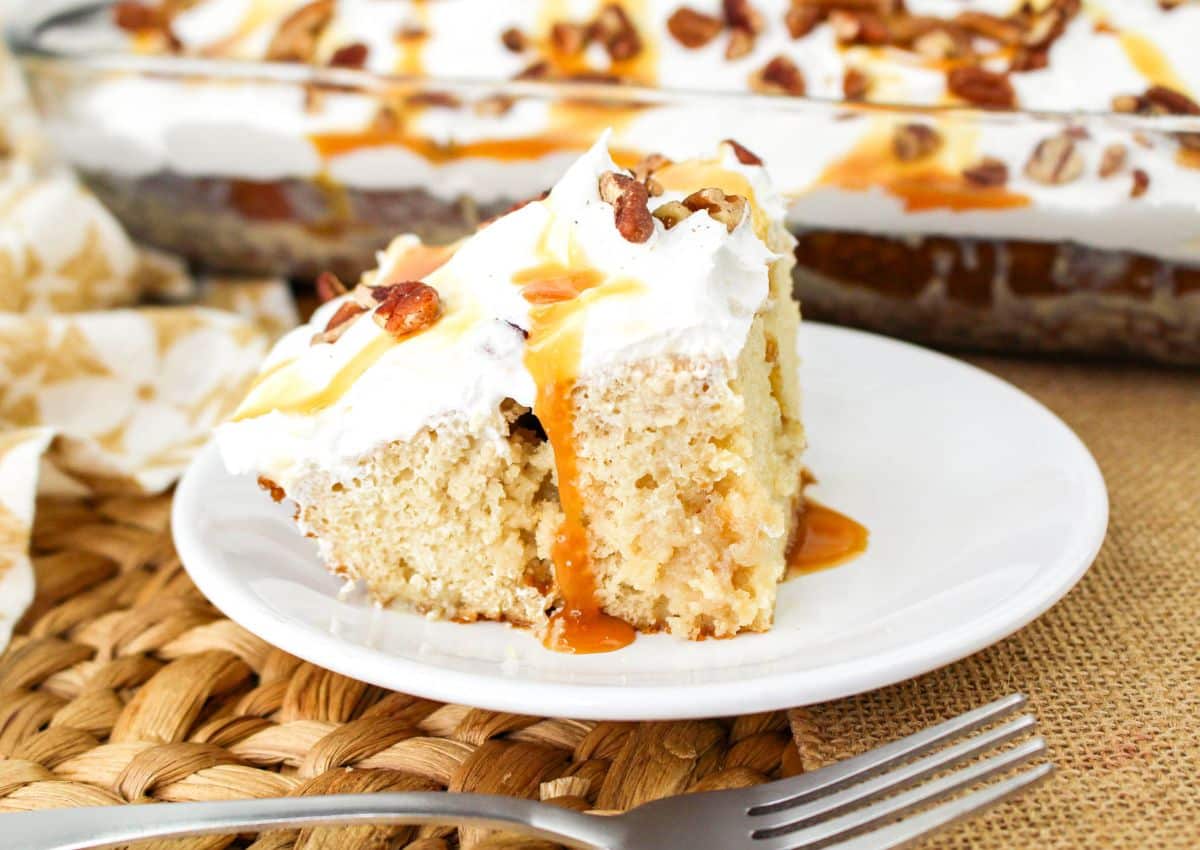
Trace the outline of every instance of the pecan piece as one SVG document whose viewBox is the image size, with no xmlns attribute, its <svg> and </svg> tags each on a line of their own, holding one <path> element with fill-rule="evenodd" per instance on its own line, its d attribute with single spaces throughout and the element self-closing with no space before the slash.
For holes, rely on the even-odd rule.
<svg viewBox="0 0 1200 850">
<path fill-rule="evenodd" d="M 1124 168 L 1127 158 L 1127 147 L 1117 142 L 1106 147 L 1103 152 L 1099 169 L 1099 177 L 1106 178 L 1113 176 Z"/>
<path fill-rule="evenodd" d="M 1021 26 L 1013 20 L 978 11 L 962 11 L 953 20 L 955 24 L 971 32 L 1004 45 L 1016 45 L 1021 42 L 1023 34 Z"/>
<path fill-rule="evenodd" d="M 892 150 L 897 159 L 903 162 L 910 162 L 927 157 L 937 152 L 943 145 L 942 135 L 934 128 L 924 124 L 908 123 L 896 127 L 893 133 L 892 144 Z"/>
<path fill-rule="evenodd" d="M 552 25 L 549 35 L 551 45 L 556 52 L 568 55 L 574 55 L 583 51 L 589 40 L 589 32 L 586 26 L 572 22 L 560 21 Z"/>
<path fill-rule="evenodd" d="M 334 67 L 356 69 L 360 69 L 364 67 L 369 54 L 369 47 L 362 43 L 352 43 L 341 47 L 334 51 L 329 60 L 329 66 Z"/>
<path fill-rule="evenodd" d="M 635 178 L 646 185 L 649 195 L 655 198 L 663 193 L 663 188 L 653 177 L 654 172 L 666 166 L 671 164 L 671 160 L 660 153 L 653 153 L 646 156 L 633 167 L 632 172 Z"/>
<path fill-rule="evenodd" d="M 732 61 L 748 55 L 754 49 L 755 35 L 751 31 L 740 28 L 732 28 L 724 55 L 727 60 Z"/>
<path fill-rule="evenodd" d="M 790 36 L 794 39 L 798 39 L 807 35 L 824 19 L 826 12 L 817 5 L 800 2 L 794 4 L 785 14 L 784 22 Z"/>
<path fill-rule="evenodd" d="M 844 74 L 842 87 L 844 98 L 849 101 L 855 101 L 864 100 L 869 91 L 871 84 L 871 78 L 862 70 L 855 68 L 847 68 Z"/>
<path fill-rule="evenodd" d="M 1148 174 L 1145 170 L 1139 168 L 1132 171 L 1132 183 L 1130 193 L 1130 198 L 1138 198 L 1145 194 L 1148 190 L 1150 183 L 1150 178 Z"/>
<path fill-rule="evenodd" d="M 642 50 L 642 41 L 635 26 L 622 6 L 617 3 L 610 2 L 602 8 L 589 27 L 589 35 L 603 45 L 613 61 L 621 61 L 633 58 Z"/>
<path fill-rule="evenodd" d="M 440 298 L 433 287 L 418 281 L 407 281 L 375 288 L 372 294 L 378 299 L 382 299 L 374 314 L 375 321 L 389 333 L 398 337 L 406 336 L 428 328 L 436 322 L 441 312 Z"/>
<path fill-rule="evenodd" d="M 687 218 L 688 218 L 694 211 L 679 201 L 671 201 L 661 205 L 653 211 L 653 216 L 664 224 L 664 227 L 668 230 Z"/>
<path fill-rule="evenodd" d="M 346 294 L 348 290 L 344 283 L 334 273 L 326 271 L 319 274 L 315 282 L 316 293 L 319 301 L 323 304 Z"/>
<path fill-rule="evenodd" d="M 135 0 L 122 0 L 112 6 L 111 12 L 114 24 L 121 29 L 132 32 L 157 29 L 165 23 L 164 19 L 159 10 Z"/>
<path fill-rule="evenodd" d="M 528 40 L 523 31 L 515 27 L 509 27 L 502 32 L 500 37 L 501 41 L 505 48 L 514 53 L 520 53 L 525 51 L 528 46 Z"/>
<path fill-rule="evenodd" d="M 313 58 L 319 38 L 332 19 L 334 12 L 334 0 L 315 0 L 295 10 L 282 21 L 267 47 L 265 57 L 268 61 L 289 62 L 308 62 Z"/>
<path fill-rule="evenodd" d="M 728 232 L 732 233 L 744 217 L 747 207 L 745 199 L 738 195 L 727 195 L 721 189 L 713 187 L 699 190 L 683 199 L 682 205 L 694 212 L 706 211 L 710 217 L 726 226 Z"/>
<path fill-rule="evenodd" d="M 599 188 L 601 199 L 614 207 L 614 220 L 618 231 L 627 241 L 638 243 L 646 242 L 653 233 L 653 218 L 648 208 L 649 194 L 646 186 L 632 177 L 616 172 L 610 171 L 600 175 Z"/>
<path fill-rule="evenodd" d="M 666 26 L 669 32 L 680 44 L 689 49 L 699 48 L 714 40 L 723 28 L 723 22 L 717 18 L 683 6 L 678 9 L 668 18 Z"/>
<path fill-rule="evenodd" d="M 1025 174 L 1031 179 L 1046 185 L 1062 185 L 1073 181 L 1082 175 L 1084 168 L 1084 159 L 1077 149 L 1075 142 L 1066 135 L 1061 134 L 1044 139 L 1037 144 L 1025 167 Z"/>
<path fill-rule="evenodd" d="M 758 34 L 763 29 L 763 19 L 761 14 L 752 4 L 749 0 L 723 0 L 723 14 L 727 25 L 734 29 L 746 30 L 752 34 Z"/>
<path fill-rule="evenodd" d="M 1175 115 L 1200 115 L 1200 105 L 1183 93 L 1163 85 L 1155 85 L 1148 89 L 1143 96 L 1144 101 L 1151 107 L 1151 111 L 1159 111 Z"/>
<path fill-rule="evenodd" d="M 763 164 L 763 160 L 756 154 L 732 138 L 727 138 L 721 143 L 729 146 L 734 154 L 735 158 L 741 163 L 745 165 L 759 166 Z"/>
<path fill-rule="evenodd" d="M 772 94 L 782 94 L 794 96 L 804 96 L 806 89 L 805 77 L 793 61 L 786 56 L 780 55 L 770 60 L 751 80 L 751 87 L 757 92 Z"/>
<path fill-rule="evenodd" d="M 325 343 L 335 343 L 348 329 L 355 318 L 366 312 L 366 308 L 354 301 L 348 300 L 339 306 L 327 323 L 323 331 L 312 338 L 312 344 Z"/>
<path fill-rule="evenodd" d="M 993 157 L 984 157 L 979 162 L 963 170 L 963 177 L 971 185 L 982 188 L 998 187 L 1005 185 L 1008 179 L 1008 168 L 1006 163 Z"/>
<path fill-rule="evenodd" d="M 992 72 L 977 66 L 967 66 L 950 70 L 947 75 L 947 84 L 950 92 L 971 104 L 985 108 L 1014 108 L 1016 99 L 1014 89 L 1006 74 Z"/>
</svg>

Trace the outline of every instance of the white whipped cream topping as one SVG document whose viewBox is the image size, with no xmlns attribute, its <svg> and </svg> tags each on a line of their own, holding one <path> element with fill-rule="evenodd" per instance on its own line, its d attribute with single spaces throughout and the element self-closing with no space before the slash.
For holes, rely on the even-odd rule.
<svg viewBox="0 0 1200 850">
<path fill-rule="evenodd" d="M 1093 140 L 1080 144 L 1088 163 L 1083 176 L 1068 186 L 1044 186 L 1022 174 L 1036 142 L 1061 130 L 1058 123 L 1001 115 L 978 125 L 977 141 L 971 149 L 943 152 L 947 171 L 957 172 L 986 154 L 1008 164 L 1011 191 L 1030 197 L 1026 208 L 911 211 L 898 199 L 879 191 L 857 191 L 821 183 L 820 177 L 872 132 L 872 120 L 841 121 L 832 113 L 699 101 L 685 106 L 641 110 L 618 125 L 613 144 L 644 152 L 661 151 L 679 159 L 710 149 L 716 140 L 732 134 L 770 163 L 775 182 L 788 199 L 790 224 L 884 233 L 961 235 L 1077 242 L 1101 248 L 1136 251 L 1171 260 L 1200 262 L 1200 169 L 1179 166 L 1174 141 L 1160 134 L 1151 149 L 1133 143 L 1129 133 L 1101 119 L 1082 120 Z M 220 176 L 254 180 L 328 177 L 347 186 L 369 190 L 421 189 L 450 202 L 465 194 L 482 204 L 534 195 L 552 183 L 579 151 L 568 149 L 543 156 L 500 160 L 469 154 L 431 158 L 402 145 L 380 145 L 324 156 L 312 139 L 319 134 L 359 132 L 372 121 L 375 100 L 352 94 L 326 94 L 319 110 L 308 110 L 298 87 L 267 84 L 178 83 L 164 79 L 125 78 L 80 90 L 50 129 L 74 162 L 132 177 L 168 170 L 191 176 Z M 421 71 L 432 78 L 509 79 L 537 57 L 506 50 L 498 34 L 511 25 L 537 38 L 556 19 L 587 20 L 596 10 L 595 0 L 518 0 L 481 11 L 481 0 L 443 0 L 433 3 L 339 0 L 335 19 L 318 46 L 321 58 L 354 41 L 369 46 L 367 68 L 384 73 L 402 72 L 416 51 Z M 755 0 L 766 24 L 750 54 L 732 62 L 724 59 L 725 34 L 700 49 L 688 50 L 666 33 L 665 23 L 679 0 L 646 0 L 628 5 L 650 53 L 657 84 L 667 89 L 733 93 L 749 90 L 751 76 L 775 55 L 788 55 L 803 69 L 809 96 L 839 98 L 846 67 L 860 67 L 877 80 L 872 99 L 936 105 L 946 98 L 945 73 L 901 52 L 869 47 L 839 48 L 828 24 L 795 41 L 782 24 L 790 0 Z M 1192 95 L 1200 97 L 1200 52 L 1194 46 L 1200 27 L 1200 3 L 1164 11 L 1155 0 L 1090 0 L 1052 49 L 1048 68 L 1010 76 L 1024 108 L 1107 110 L 1114 95 L 1142 92 L 1151 84 L 1116 34 L 1096 31 L 1098 21 L 1147 41 Z M 303 0 L 203 0 L 176 20 L 177 33 L 191 51 L 260 59 L 276 22 Z M 482 140 L 537 138 L 564 121 L 549 104 L 526 99 L 501 117 L 480 117 L 465 109 L 429 108 L 409 120 L 414 136 L 461 147 Z M 909 0 L 910 12 L 948 17 L 967 9 L 1006 15 L 1013 0 Z M 1127 168 L 1116 178 L 1100 179 L 1096 167 L 1105 144 L 1121 143 L 1129 149 Z M 416 49 L 395 38 L 398 30 L 421 26 L 431 35 Z M 1131 198 L 1129 172 L 1143 169 L 1151 180 L 1144 196 Z M 690 0 L 689 7 L 719 16 L 721 0 Z"/>
<path fill-rule="evenodd" d="M 582 315 L 582 347 L 577 374 L 582 380 L 621 364 L 667 354 L 706 360 L 732 376 L 755 314 L 767 299 L 769 266 L 777 258 L 756 235 L 749 213 L 733 232 L 701 211 L 667 231 L 657 220 L 653 235 L 644 243 L 629 243 L 616 230 L 613 208 L 599 198 L 598 177 L 614 168 L 604 138 L 573 165 L 544 201 L 532 203 L 494 222 L 463 243 L 448 263 L 424 278 L 442 297 L 443 317 L 430 329 L 393 345 L 331 405 L 311 413 L 272 412 L 227 423 L 218 429 L 217 440 L 230 471 L 261 473 L 286 488 L 302 470 L 314 466 L 341 476 L 352 475 L 356 459 L 387 442 L 410 438 L 422 428 L 453 419 L 477 431 L 491 423 L 505 398 L 532 408 L 537 388 L 526 366 L 524 333 L 532 326 L 531 308 L 513 277 L 524 270 L 556 262 L 573 269 L 580 263 L 601 273 L 605 281 L 633 281 L 633 285 L 606 296 L 603 284 L 590 291 Z M 319 392 L 353 359 L 386 334 L 370 317 L 360 317 L 335 344 L 309 343 L 338 307 L 338 301 L 321 307 L 310 323 L 282 339 L 263 366 L 264 379 L 243 403 L 246 410 L 271 398 L 279 376 L 298 381 L 307 393 Z M 774 217 L 782 208 L 760 168 L 741 164 L 725 149 L 719 164 L 748 178 L 763 214 Z M 396 242 L 383 257 L 375 281 L 388 282 L 390 270 L 413 244 L 411 236 Z M 668 192 L 653 204 L 676 198 Z"/>
</svg>

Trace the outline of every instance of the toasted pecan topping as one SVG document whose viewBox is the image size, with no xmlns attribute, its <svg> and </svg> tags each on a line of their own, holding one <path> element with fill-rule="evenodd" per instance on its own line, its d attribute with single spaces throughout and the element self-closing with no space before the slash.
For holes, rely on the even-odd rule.
<svg viewBox="0 0 1200 850">
<path fill-rule="evenodd" d="M 853 101 L 863 100 L 869 91 L 871 84 L 871 78 L 862 70 L 855 68 L 847 68 L 843 77 L 843 95 L 846 100 Z"/>
<path fill-rule="evenodd" d="M 615 224 L 622 237 L 631 242 L 640 243 L 647 241 L 653 233 L 653 218 L 648 208 L 649 192 L 645 184 L 625 174 L 609 170 L 600 176 L 599 183 L 599 191 L 602 199 L 613 206 Z"/>
<path fill-rule="evenodd" d="M 1101 178 L 1111 177 L 1123 169 L 1126 163 L 1128 150 L 1124 144 L 1115 143 L 1107 146 L 1103 152 L 1098 172 Z"/>
<path fill-rule="evenodd" d="M 930 59 L 937 60 L 955 59 L 971 56 L 973 52 L 970 40 L 963 31 L 949 28 L 932 28 L 913 39 L 911 48 L 917 53 Z"/>
<path fill-rule="evenodd" d="M 1006 163 L 998 159 L 990 157 L 984 157 L 979 162 L 963 170 L 963 177 L 969 184 L 982 188 L 997 187 L 1005 185 L 1008 179 L 1008 167 Z"/>
<path fill-rule="evenodd" d="M 515 27 L 511 27 L 504 30 L 500 36 L 502 44 L 510 51 L 516 53 L 520 53 L 526 50 L 528 46 L 528 39 L 524 33 L 519 29 Z"/>
<path fill-rule="evenodd" d="M 341 47 L 334 51 L 329 60 L 329 65 L 333 67 L 360 69 L 364 67 L 369 54 L 369 48 L 364 43 L 353 43 Z"/>
<path fill-rule="evenodd" d="M 951 69 L 947 75 L 947 84 L 950 92 L 973 105 L 988 108 L 1011 108 L 1015 106 L 1015 92 L 1006 74 L 992 72 L 976 66 L 968 66 Z"/>
<path fill-rule="evenodd" d="M 1133 169 L 1132 176 L 1132 183 L 1130 193 L 1131 198 L 1138 198 L 1145 194 L 1148 190 L 1150 183 L 1150 178 L 1147 172 L 1141 168 Z"/>
<path fill-rule="evenodd" d="M 124 30 L 134 32 L 156 29 L 164 25 L 165 21 L 160 10 L 135 0 L 122 0 L 113 5 L 111 13 L 115 25 Z"/>
<path fill-rule="evenodd" d="M 773 58 L 751 79 L 751 87 L 757 92 L 772 94 L 782 94 L 794 96 L 804 96 L 806 89 L 806 83 L 803 74 L 793 61 L 785 56 L 781 55 Z"/>
<path fill-rule="evenodd" d="M 723 0 L 722 7 L 726 24 L 731 28 L 744 30 L 757 35 L 763 29 L 763 18 L 761 14 L 749 0 Z"/>
<path fill-rule="evenodd" d="M 1042 140 L 1036 146 L 1025 166 L 1025 173 L 1031 180 L 1048 185 L 1062 185 L 1073 181 L 1082 175 L 1084 168 L 1084 159 L 1077 149 L 1075 141 L 1062 133 Z"/>
<path fill-rule="evenodd" d="M 784 22 L 789 34 L 794 40 L 807 35 L 824 19 L 826 12 L 820 5 L 801 2 L 793 4 L 785 14 Z"/>
<path fill-rule="evenodd" d="M 602 8 L 590 25 L 589 30 L 592 37 L 603 45 L 613 61 L 627 60 L 637 55 L 642 49 L 641 39 L 635 26 L 622 6 L 611 1 Z"/>
<path fill-rule="evenodd" d="M 885 20 L 879 15 L 869 12 L 859 12 L 837 9 L 831 13 L 828 20 L 834 31 L 835 36 L 841 44 L 886 45 L 892 40 Z"/>
<path fill-rule="evenodd" d="M 372 295 L 381 302 L 374 312 L 374 320 L 389 333 L 398 337 L 403 337 L 431 327 L 441 315 L 440 297 L 433 287 L 419 281 L 405 281 L 374 288 Z"/>
<path fill-rule="evenodd" d="M 309 62 L 313 58 L 319 38 L 332 19 L 334 12 L 334 0 L 314 0 L 297 9 L 283 20 L 267 47 L 266 59 L 270 61 L 289 62 Z"/>
<path fill-rule="evenodd" d="M 731 61 L 741 58 L 752 52 L 755 41 L 755 34 L 748 30 L 740 28 L 733 28 L 730 33 L 725 52 L 725 58 Z"/>
<path fill-rule="evenodd" d="M 588 27 L 582 24 L 566 21 L 560 21 L 553 24 L 549 33 L 550 44 L 556 52 L 568 55 L 574 55 L 582 52 L 587 45 L 589 40 Z"/>
<path fill-rule="evenodd" d="M 937 152 L 943 145 L 942 135 L 936 129 L 924 124 L 908 123 L 897 126 L 893 132 L 892 145 L 893 152 L 897 159 L 904 162 L 909 162 L 924 158 Z"/>
<path fill-rule="evenodd" d="M 334 273 L 326 271 L 317 276 L 315 283 L 316 293 L 320 303 L 325 303 L 346 294 L 348 290 L 344 283 Z"/>
<path fill-rule="evenodd" d="M 982 12 L 967 10 L 959 13 L 953 20 L 956 25 L 966 30 L 1004 45 L 1016 45 L 1021 43 L 1024 32 L 1021 26 L 1014 20 Z"/>
<path fill-rule="evenodd" d="M 650 179 L 654 172 L 666 166 L 670 165 L 672 161 L 667 157 L 659 153 L 651 153 L 642 158 L 638 163 L 634 165 L 632 172 L 635 178 L 645 183 L 649 179 Z"/>
<path fill-rule="evenodd" d="M 653 212 L 653 216 L 663 223 L 665 228 L 669 230 L 692 214 L 693 210 L 678 201 L 670 201 L 659 206 Z"/>
<path fill-rule="evenodd" d="M 723 28 L 723 21 L 685 6 L 677 9 L 668 19 L 666 25 L 669 33 L 683 46 L 690 49 L 702 47 L 717 37 Z"/>
<path fill-rule="evenodd" d="M 723 140 L 722 144 L 728 145 L 734 154 L 736 159 L 742 164 L 756 166 L 764 164 L 762 159 L 756 154 L 732 138 L 728 138 Z"/>
<path fill-rule="evenodd" d="M 700 189 L 683 199 L 682 205 L 694 212 L 706 211 L 711 218 L 725 225 L 728 231 L 732 232 L 742 220 L 747 208 L 746 200 L 738 195 L 728 195 L 717 187 Z"/>
<path fill-rule="evenodd" d="M 341 337 L 350 326 L 355 318 L 366 312 L 367 308 L 351 300 L 347 300 L 339 306 L 327 323 L 323 331 L 313 337 L 312 344 L 325 343 L 334 343 Z"/>
</svg>

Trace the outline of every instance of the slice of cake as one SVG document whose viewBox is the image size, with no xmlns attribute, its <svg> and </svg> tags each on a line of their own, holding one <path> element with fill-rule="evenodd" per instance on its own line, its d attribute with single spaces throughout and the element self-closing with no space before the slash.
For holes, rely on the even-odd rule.
<svg viewBox="0 0 1200 850">
<path fill-rule="evenodd" d="M 633 639 L 634 630 L 667 630 L 682 637 L 725 636 L 768 629 L 800 500 L 802 449 L 796 346 L 799 310 L 790 296 L 793 241 L 782 224 L 783 206 L 755 155 L 729 141 L 712 158 L 674 162 L 650 156 L 630 174 L 613 164 L 602 140 L 570 169 L 547 196 L 508 213 L 452 249 L 427 249 L 410 236 L 397 239 L 359 286 L 322 307 L 310 323 L 280 342 L 243 405 L 217 435 L 228 469 L 257 475 L 276 498 L 295 501 L 298 521 L 335 572 L 364 582 L 376 599 L 456 620 L 494 619 L 537 628 L 553 648 L 583 652 L 618 648 Z"/>
</svg>

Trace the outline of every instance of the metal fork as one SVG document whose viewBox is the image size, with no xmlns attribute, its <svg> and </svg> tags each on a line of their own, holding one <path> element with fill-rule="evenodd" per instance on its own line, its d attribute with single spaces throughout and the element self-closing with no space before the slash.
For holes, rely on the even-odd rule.
<svg viewBox="0 0 1200 850">
<path fill-rule="evenodd" d="M 1035 719 L 1025 714 L 991 726 L 1026 705 L 1022 694 L 1015 694 L 844 762 L 795 777 L 755 787 L 679 796 L 651 802 L 614 816 L 589 815 L 525 799 L 461 793 L 385 793 L 71 809 L 0 815 L 0 832 L 4 847 L 23 850 L 83 850 L 154 838 L 333 825 L 449 823 L 519 831 L 578 848 L 614 850 L 654 847 L 664 850 L 800 850 L 825 846 L 845 850 L 882 850 L 906 845 L 999 802 L 1046 778 L 1054 768 L 1047 762 L 933 807 L 926 806 L 1021 764 L 1046 751 L 1040 736 L 966 766 L 960 765 L 1034 729 Z"/>
</svg>

